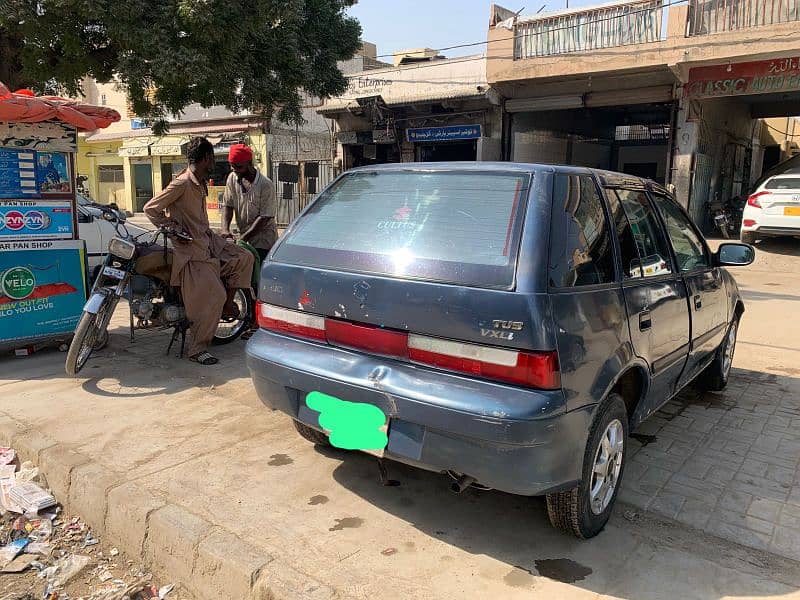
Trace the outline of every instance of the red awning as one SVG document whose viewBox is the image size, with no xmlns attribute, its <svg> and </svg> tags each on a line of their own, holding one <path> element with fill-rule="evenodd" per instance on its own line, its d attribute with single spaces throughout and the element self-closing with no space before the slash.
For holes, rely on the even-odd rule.
<svg viewBox="0 0 800 600">
<path fill-rule="evenodd" d="M 120 120 L 120 114 L 115 110 L 105 107 L 82 104 L 68 99 L 50 96 L 36 96 L 28 90 L 20 90 L 13 93 L 0 81 L 0 121 L 35 123 L 53 120 L 57 120 L 74 126 L 83 131 L 90 131 L 106 128 L 111 124 Z"/>
</svg>

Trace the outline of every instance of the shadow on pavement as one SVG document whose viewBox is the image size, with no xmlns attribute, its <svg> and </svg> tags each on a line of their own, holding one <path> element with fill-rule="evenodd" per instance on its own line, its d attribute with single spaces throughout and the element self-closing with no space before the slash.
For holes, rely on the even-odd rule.
<svg viewBox="0 0 800 600">
<path fill-rule="evenodd" d="M 800 240 L 792 237 L 777 237 L 773 238 L 767 238 L 756 243 L 755 247 L 758 252 L 762 252 L 787 256 L 800 256 Z"/>
<path fill-rule="evenodd" d="M 612 594 L 626 598 L 662 598 L 664 590 L 655 582 L 662 578 L 673 597 L 709 597 L 709 590 L 691 582 L 692 577 L 704 577 L 687 571 L 675 581 L 658 572 L 658 562 L 648 564 L 651 549 L 657 556 L 678 546 L 683 550 L 699 554 L 702 559 L 694 558 L 696 569 L 712 572 L 721 564 L 737 555 L 733 568 L 752 573 L 753 577 L 737 581 L 713 581 L 714 597 L 741 596 L 767 596 L 775 593 L 767 579 L 776 576 L 794 589 L 800 587 L 800 571 L 797 563 L 783 557 L 738 545 L 740 540 L 725 541 L 712 533 L 704 533 L 661 516 L 659 524 L 639 528 L 640 537 L 624 535 L 620 528 L 629 526 L 625 504 L 619 505 L 605 531 L 592 540 L 581 541 L 555 531 L 549 524 L 544 499 L 518 496 L 495 491 L 481 491 L 470 488 L 458 496 L 449 491 L 450 477 L 387 461 L 389 479 L 398 481 L 398 486 L 381 485 L 376 458 L 331 448 L 317 447 L 318 453 L 342 461 L 333 472 L 334 479 L 346 489 L 424 533 L 475 555 L 486 555 L 509 566 L 508 580 L 528 574 L 546 575 L 544 559 L 560 561 L 566 566 L 555 578 L 593 592 Z M 737 369 L 729 394 L 704 394 L 692 389 L 687 390 L 655 416 L 671 428 L 677 427 L 681 413 L 702 410 L 730 412 L 732 418 L 746 420 L 746 413 L 759 414 L 758 402 L 741 397 L 752 386 L 767 385 L 773 392 L 797 390 L 798 380 L 771 374 Z M 615 578 L 617 572 L 640 573 L 642 580 L 626 576 L 627 584 Z M 706 508 L 710 514 L 722 509 L 710 505 Z M 392 546 L 395 540 L 386 540 L 387 546 Z M 704 567 L 702 558 L 710 562 Z"/>
</svg>

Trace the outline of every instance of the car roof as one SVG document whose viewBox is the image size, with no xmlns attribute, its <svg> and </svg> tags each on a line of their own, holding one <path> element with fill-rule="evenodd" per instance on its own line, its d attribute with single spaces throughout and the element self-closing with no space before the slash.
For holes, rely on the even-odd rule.
<svg viewBox="0 0 800 600">
<path fill-rule="evenodd" d="M 539 172 L 578 174 L 593 174 L 597 176 L 604 187 L 623 187 L 646 188 L 668 193 L 666 189 L 654 181 L 645 179 L 635 176 L 606 170 L 577 166 L 550 164 L 506 162 L 494 161 L 464 161 L 462 162 L 426 162 L 394 163 L 366 166 L 349 169 L 346 173 L 370 172 L 390 172 L 413 171 L 427 172 L 436 171 L 453 171 L 512 172 L 533 174 Z"/>
</svg>

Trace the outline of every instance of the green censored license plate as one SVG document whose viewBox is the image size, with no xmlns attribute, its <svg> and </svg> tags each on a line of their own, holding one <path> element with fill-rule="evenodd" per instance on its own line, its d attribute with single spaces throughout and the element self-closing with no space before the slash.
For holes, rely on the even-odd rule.
<svg viewBox="0 0 800 600">
<path fill-rule="evenodd" d="M 307 394 L 305 402 L 309 409 L 320 413 L 319 426 L 329 435 L 330 443 L 335 447 L 351 450 L 359 450 L 381 457 L 388 442 L 388 418 L 380 408 L 370 404 L 345 401 L 317 391 Z"/>
</svg>

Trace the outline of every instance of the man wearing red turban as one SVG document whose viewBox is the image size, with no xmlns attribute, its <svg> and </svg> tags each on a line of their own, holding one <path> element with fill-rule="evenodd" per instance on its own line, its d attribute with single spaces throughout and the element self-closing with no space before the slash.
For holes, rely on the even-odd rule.
<svg viewBox="0 0 800 600">
<path fill-rule="evenodd" d="M 277 239 L 276 214 L 276 196 L 274 183 L 253 167 L 253 152 L 246 144 L 234 144 L 229 150 L 228 160 L 232 171 L 228 177 L 223 198 L 223 228 L 222 235 L 232 237 L 230 226 L 234 214 L 240 234 L 240 239 L 247 242 L 257 249 L 262 262 Z"/>
</svg>

